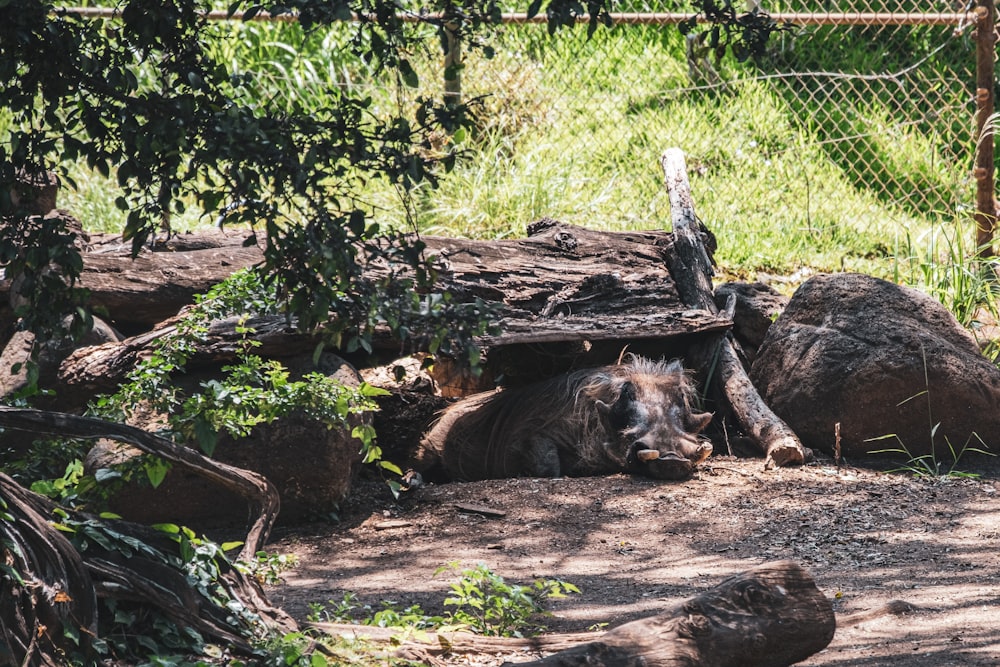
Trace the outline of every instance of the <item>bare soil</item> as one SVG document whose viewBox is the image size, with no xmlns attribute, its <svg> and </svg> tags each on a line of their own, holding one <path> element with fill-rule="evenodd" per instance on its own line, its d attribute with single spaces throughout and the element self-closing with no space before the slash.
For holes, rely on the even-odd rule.
<svg viewBox="0 0 1000 667">
<path fill-rule="evenodd" d="M 428 486 L 394 500 L 380 481 L 359 480 L 337 523 L 299 526 L 276 533 L 270 551 L 297 554 L 300 564 L 268 591 L 272 601 L 304 621 L 311 603 L 337 602 L 349 591 L 377 609 L 382 600 L 421 605 L 427 613 L 439 613 L 454 572 L 433 573 L 453 561 L 463 568 L 483 563 L 512 583 L 528 583 L 541 576 L 575 583 L 583 592 L 551 603 L 548 627 L 554 633 L 609 627 L 662 612 L 728 577 L 770 560 L 791 559 L 808 569 L 841 618 L 901 599 L 917 608 L 901 618 L 887 614 L 852 625 L 841 624 L 828 648 L 800 664 L 818 667 L 852 666 L 935 667 L 1000 664 L 1000 461 L 990 458 L 961 460 L 958 469 L 979 474 L 978 478 L 918 478 L 911 474 L 881 472 L 882 462 L 837 466 L 827 459 L 801 467 L 764 471 L 761 460 L 711 457 L 692 480 L 680 483 L 625 476 L 567 479 L 516 479 Z M 490 665 L 538 657 L 525 654 L 455 659 L 454 664 Z M 494 518 L 458 509 L 464 503 L 483 506 L 504 514 Z"/>
</svg>

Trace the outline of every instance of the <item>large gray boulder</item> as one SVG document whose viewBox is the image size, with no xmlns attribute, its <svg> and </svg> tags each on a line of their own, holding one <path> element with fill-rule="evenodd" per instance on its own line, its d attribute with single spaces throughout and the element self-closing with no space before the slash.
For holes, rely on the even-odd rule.
<svg viewBox="0 0 1000 667">
<path fill-rule="evenodd" d="M 857 273 L 814 276 L 798 289 L 779 318 L 770 327 L 749 375 L 765 401 L 796 433 L 806 446 L 832 453 L 835 442 L 835 424 L 840 424 L 841 450 L 844 455 L 859 455 L 887 449 L 905 449 L 914 457 L 934 451 L 946 461 L 952 456 L 949 445 L 959 452 L 966 446 L 1000 450 L 1000 371 L 981 354 L 975 340 L 940 303 L 918 291 Z"/>
</svg>

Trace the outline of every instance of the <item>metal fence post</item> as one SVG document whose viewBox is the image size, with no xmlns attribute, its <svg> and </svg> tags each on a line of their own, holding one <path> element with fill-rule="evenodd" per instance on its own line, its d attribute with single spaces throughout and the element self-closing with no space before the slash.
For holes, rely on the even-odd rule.
<svg viewBox="0 0 1000 667">
<path fill-rule="evenodd" d="M 995 172 L 994 167 L 994 132 L 988 125 L 994 110 L 995 13 L 994 0 L 978 0 L 976 34 L 976 103 L 977 107 L 976 126 L 976 158 L 974 172 L 977 188 L 975 221 L 977 228 L 976 240 L 979 256 L 990 257 L 994 255 L 993 238 L 997 220 L 996 201 L 994 195 Z"/>
<path fill-rule="evenodd" d="M 446 46 L 447 50 L 444 56 L 444 99 L 447 105 L 457 105 L 461 103 L 462 99 L 461 72 L 462 61 L 461 50 L 461 44 L 456 25 L 450 23 L 445 26 Z"/>
</svg>

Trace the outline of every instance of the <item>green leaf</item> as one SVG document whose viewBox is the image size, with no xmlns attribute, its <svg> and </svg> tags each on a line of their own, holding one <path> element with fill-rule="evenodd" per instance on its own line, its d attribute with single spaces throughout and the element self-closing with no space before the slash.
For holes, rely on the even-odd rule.
<svg viewBox="0 0 1000 667">
<path fill-rule="evenodd" d="M 401 59 L 398 63 L 400 74 L 405 84 L 411 88 L 415 88 L 419 86 L 419 80 L 417 75 L 409 61 L 405 59 Z"/>
<path fill-rule="evenodd" d="M 167 534 L 177 535 L 181 532 L 180 528 L 177 524 L 169 523 L 160 523 L 151 525 L 154 529 Z"/>
<path fill-rule="evenodd" d="M 371 385 L 363 381 L 359 386 L 358 389 L 362 396 L 367 397 L 374 397 L 387 396 L 391 395 L 391 392 L 383 388 Z"/>
<path fill-rule="evenodd" d="M 207 456 L 211 457 L 218 442 L 218 432 L 215 428 L 204 415 L 200 415 L 194 419 L 194 432 L 195 438 L 200 448 Z"/>
<path fill-rule="evenodd" d="M 171 467 L 170 463 L 161 459 L 155 458 L 147 461 L 144 467 L 149 481 L 154 488 L 157 488 L 164 480 Z"/>
<path fill-rule="evenodd" d="M 387 460 L 382 460 L 377 464 L 382 468 L 398 475 L 403 475 L 402 471 L 399 466 Z"/>
</svg>

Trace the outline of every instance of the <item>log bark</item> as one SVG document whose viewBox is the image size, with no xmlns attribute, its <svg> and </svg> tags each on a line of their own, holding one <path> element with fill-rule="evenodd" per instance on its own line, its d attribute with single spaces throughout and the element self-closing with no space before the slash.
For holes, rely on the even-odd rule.
<svg viewBox="0 0 1000 667">
<path fill-rule="evenodd" d="M 667 232 L 600 232 L 544 219 L 528 226 L 528 238 L 490 242 L 461 239 L 425 238 L 429 253 L 440 258 L 442 265 L 442 287 L 453 293 L 458 300 L 469 301 L 478 298 L 501 305 L 500 334 L 483 340 L 489 346 L 552 342 L 655 339 L 729 329 L 732 321 L 699 307 L 684 306 L 665 260 L 672 253 L 673 237 Z"/>
<path fill-rule="evenodd" d="M 683 307 L 664 259 L 671 253 L 672 235 L 664 232 L 599 232 L 544 219 L 531 225 L 526 239 L 487 241 L 422 236 L 428 257 L 436 258 L 442 288 L 461 300 L 481 299 L 501 306 L 502 334 L 484 341 L 489 345 L 577 340 L 604 340 L 618 338 L 659 338 L 728 328 L 732 324 L 702 310 Z M 205 291 L 238 269 L 258 264 L 263 258 L 260 248 L 223 243 L 211 232 L 202 243 L 189 238 L 180 248 L 196 249 L 143 253 L 133 260 L 123 244 L 105 244 L 99 251 L 86 253 L 80 285 L 91 291 L 91 305 L 123 330 L 147 329 L 171 317 L 192 301 L 192 295 Z M 380 267 L 368 267 L 371 276 L 378 278 Z"/>
<path fill-rule="evenodd" d="M 546 343 L 659 340 L 723 330 L 731 328 L 731 317 L 700 307 L 685 306 L 665 262 L 672 252 L 673 238 L 666 232 L 599 232 L 544 219 L 532 225 L 525 239 L 492 242 L 432 237 L 425 238 L 428 253 L 440 268 L 441 286 L 461 302 L 482 299 L 499 307 L 500 332 L 481 340 L 488 347 Z M 71 354 L 58 371 L 62 393 L 84 396 L 110 391 L 119 385 L 139 358 L 149 354 L 154 341 L 173 332 L 173 320 L 166 320 L 154 330 L 138 334 L 120 343 L 84 348 Z M 261 345 L 255 351 L 264 356 L 284 357 L 312 350 L 319 340 L 295 329 L 282 317 L 259 317 L 245 323 L 256 331 L 251 337 Z M 190 365 L 232 360 L 242 341 L 231 321 L 214 322 L 205 341 Z M 196 275 L 222 281 L 224 271 L 242 264 L 234 259 L 225 266 L 219 255 L 209 255 Z M 181 308 L 183 302 L 165 291 L 142 293 L 143 299 L 157 299 Z M 375 345 L 386 350 L 399 350 L 402 344 L 385 332 L 379 332 Z M 85 280 L 95 281 L 102 275 L 112 275 L 110 259 L 97 264 L 93 275 L 85 268 Z M 177 253 L 150 253 L 144 262 L 158 262 L 163 257 L 221 252 L 203 250 Z M 133 271 L 126 256 L 116 256 L 118 276 Z M 196 262 L 176 258 L 169 264 L 171 272 Z M 128 284 L 152 288 L 156 281 L 135 281 Z M 129 309 L 124 298 L 115 305 L 116 310 Z M 195 288 L 192 283 L 185 283 L 184 291 Z M 113 303 L 109 297 L 103 297 L 107 307 Z"/>
<path fill-rule="evenodd" d="M 809 574 L 792 561 L 768 563 L 736 576 L 662 614 L 627 623 L 602 634 L 579 633 L 519 639 L 476 636 L 468 633 L 430 633 L 419 641 L 411 639 L 401 644 L 400 655 L 413 658 L 446 654 L 499 652 L 520 650 L 556 653 L 525 664 L 537 667 L 583 667 L 589 665 L 663 667 L 787 667 L 827 647 L 835 632 L 836 621 L 830 601 L 818 590 Z M 361 637 L 387 642 L 400 640 L 398 631 L 339 624 L 317 623 L 312 626 L 331 635 Z"/>
<path fill-rule="evenodd" d="M 177 318 L 171 318 L 153 330 L 130 337 L 120 342 L 84 347 L 73 351 L 61 364 L 58 373 L 60 401 L 69 406 L 80 405 L 79 399 L 88 400 L 96 394 L 113 392 L 122 384 L 138 362 L 150 354 L 158 341 L 175 333 Z M 209 326 L 206 339 L 190 359 L 188 370 L 213 363 L 233 361 L 248 339 L 258 344 L 254 348 L 255 353 L 267 357 L 291 357 L 312 352 L 320 339 L 295 329 L 284 316 L 259 316 L 244 319 L 235 317 L 213 321 Z M 237 326 L 253 328 L 253 333 L 246 335 L 237 332 Z"/>
<path fill-rule="evenodd" d="M 114 252 L 100 253 L 94 251 L 84 255 L 84 268 L 78 285 L 90 291 L 89 305 L 97 312 L 110 314 L 115 325 L 124 331 L 134 331 L 148 328 L 176 315 L 183 306 L 192 303 L 195 295 L 204 292 L 236 271 L 259 263 L 264 259 L 261 249 L 255 246 L 248 247 L 221 245 L 219 246 L 175 251 L 145 252 L 133 259 L 126 248 L 116 248 Z"/>
<path fill-rule="evenodd" d="M 766 458 L 765 467 L 801 464 L 812 458 L 812 453 L 802 445 L 795 433 L 766 405 L 747 375 L 729 331 L 701 340 L 692 351 L 692 357 L 700 357 L 700 364 L 708 377 L 708 384 L 725 404 L 741 430 L 757 443 Z M 714 302 L 711 280 L 713 270 L 699 232 L 701 225 L 696 216 L 683 154 L 679 149 L 672 148 L 665 152 L 661 160 L 670 201 L 675 251 L 668 256 L 668 261 L 684 305 L 718 314 L 718 309 Z"/>
</svg>

